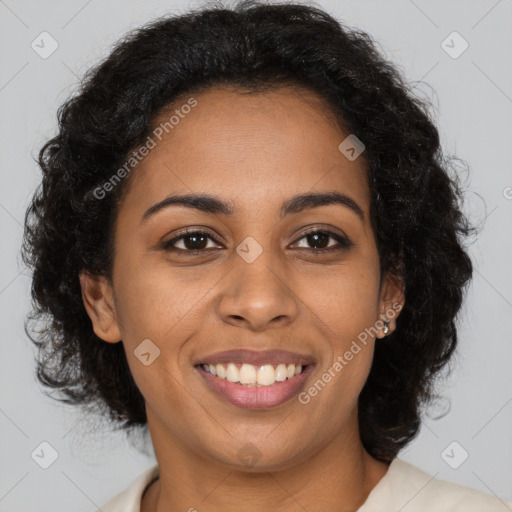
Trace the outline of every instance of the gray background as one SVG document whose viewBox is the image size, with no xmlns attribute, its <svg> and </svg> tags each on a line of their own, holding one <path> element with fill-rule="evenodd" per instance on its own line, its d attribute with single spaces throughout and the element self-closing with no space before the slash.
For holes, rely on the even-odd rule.
<svg viewBox="0 0 512 512">
<path fill-rule="evenodd" d="M 512 72 L 510 67 L 512 0 L 453 1 L 329 1 L 318 3 L 346 24 L 366 30 L 379 41 L 383 52 L 404 72 L 409 81 L 423 81 L 435 90 L 434 104 L 445 151 L 466 160 L 471 168 L 467 209 L 474 221 L 486 220 L 478 241 L 470 247 L 477 271 L 460 321 L 460 343 L 452 374 L 442 382 L 445 399 L 425 417 L 419 437 L 398 456 L 439 477 L 512 500 L 512 383 L 510 364 L 512 357 L 512 273 L 509 266 L 512 249 L 512 174 L 511 170 Z M 34 378 L 33 349 L 22 328 L 29 305 L 30 279 L 19 258 L 24 212 L 41 175 L 33 159 L 44 141 L 56 132 L 56 108 L 76 89 L 77 77 L 107 53 L 111 44 L 129 29 L 166 12 L 182 12 L 203 2 L 111 0 L 33 1 L 0 0 L 1 63 L 0 68 L 0 224 L 1 228 L 0 305 L 2 336 L 0 415 L 0 511 L 25 512 L 92 511 L 123 489 L 155 461 L 152 455 L 144 456 L 129 446 L 125 434 L 111 434 L 105 426 L 92 424 L 78 411 L 58 405 L 43 395 Z M 60 46 L 51 56 L 43 60 L 30 46 L 43 30 L 51 34 Z M 40 468 L 30 455 L 45 440 L 58 452 L 58 459 L 47 469 Z M 440 44 L 455 30 L 470 44 L 467 50 L 455 59 L 448 55 Z M 470 456 L 456 470 L 448 465 L 445 448 L 457 441 L 450 461 L 460 460 L 463 448 Z M 414 88 L 418 95 L 433 97 L 428 85 L 417 83 Z M 460 39 L 447 39 L 454 52 L 462 48 Z M 441 420 L 433 417 L 449 410 Z"/>
</svg>

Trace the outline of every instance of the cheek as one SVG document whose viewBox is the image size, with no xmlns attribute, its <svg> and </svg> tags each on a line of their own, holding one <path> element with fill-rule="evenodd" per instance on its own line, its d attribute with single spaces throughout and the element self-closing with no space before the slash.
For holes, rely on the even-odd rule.
<svg viewBox="0 0 512 512">
<path fill-rule="evenodd" d="M 308 307 L 320 321 L 320 328 L 329 346 L 329 355 L 322 362 L 322 374 L 318 377 L 330 388 L 332 400 L 355 401 L 366 379 L 372 363 L 375 337 L 375 324 L 378 319 L 379 276 L 367 266 L 348 265 L 338 272 L 333 272 L 330 278 L 317 280 L 315 287 L 305 282 L 307 292 L 305 296 Z"/>
<path fill-rule="evenodd" d="M 146 338 L 153 339 L 159 344 L 168 343 L 172 337 L 173 331 L 180 332 L 180 338 L 187 334 L 183 332 L 187 324 L 195 321 L 203 297 L 207 288 L 205 283 L 186 284 L 172 277 L 172 271 L 168 268 L 160 268 L 153 266 L 149 268 L 144 268 L 133 271 L 129 277 L 120 279 L 117 288 L 116 313 L 124 337 L 124 341 L 131 345 L 139 342 Z"/>
<path fill-rule="evenodd" d="M 349 338 L 356 336 L 362 331 L 375 323 L 378 318 L 379 285 L 378 276 L 372 271 L 357 265 L 348 266 L 335 270 L 324 276 L 317 276 L 314 282 L 308 279 L 303 280 L 301 295 L 304 301 L 315 314 L 330 330 L 330 336 L 345 341 Z"/>
<path fill-rule="evenodd" d="M 176 382 L 181 380 L 179 365 L 180 354 L 183 346 L 200 324 L 197 317 L 201 298 L 205 292 L 198 286 L 187 286 L 173 278 L 169 269 L 161 268 L 157 265 L 138 267 L 138 270 L 127 274 L 126 278 L 118 279 L 117 290 L 116 310 L 123 338 L 123 343 L 131 373 L 146 402 L 153 411 L 180 410 L 187 408 L 186 398 L 190 396 L 179 391 L 183 388 Z M 180 422 L 175 421 L 177 429 Z"/>
</svg>

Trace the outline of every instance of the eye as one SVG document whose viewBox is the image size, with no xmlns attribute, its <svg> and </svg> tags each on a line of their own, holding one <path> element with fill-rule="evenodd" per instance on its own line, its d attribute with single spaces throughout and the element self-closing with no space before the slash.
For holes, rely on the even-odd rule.
<svg viewBox="0 0 512 512">
<path fill-rule="evenodd" d="M 163 243 L 162 248 L 167 251 L 179 251 L 191 253 L 197 253 L 202 252 L 209 248 L 213 248 L 207 246 L 209 239 L 219 243 L 209 232 L 198 230 L 187 230 L 185 233 Z M 180 243 L 183 247 L 177 247 L 176 243 Z"/>
<path fill-rule="evenodd" d="M 341 250 L 350 248 L 353 244 L 347 237 L 325 230 L 314 230 L 307 233 L 300 238 L 299 241 L 304 240 L 306 244 L 310 244 L 319 246 L 319 248 L 310 249 L 310 252 L 317 253 L 331 252 L 332 251 Z M 329 245 L 329 239 L 335 240 L 338 244 Z M 302 249 L 305 247 L 300 247 L 298 248 Z"/>
</svg>

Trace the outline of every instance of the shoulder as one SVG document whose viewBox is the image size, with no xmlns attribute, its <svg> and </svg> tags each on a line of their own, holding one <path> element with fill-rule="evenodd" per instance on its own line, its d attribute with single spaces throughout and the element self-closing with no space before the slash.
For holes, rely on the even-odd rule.
<svg viewBox="0 0 512 512">
<path fill-rule="evenodd" d="M 141 501 L 143 494 L 146 489 L 159 475 L 159 469 L 158 465 L 154 465 L 146 470 L 136 478 L 121 492 L 115 496 L 100 508 L 94 512 L 140 512 Z"/>
<path fill-rule="evenodd" d="M 397 510 L 404 512 L 503 512 L 512 511 L 512 503 L 500 497 L 484 493 L 471 488 L 436 478 L 417 467 L 403 460 L 395 458 L 389 467 L 388 471 L 371 492 L 363 505 L 357 512 L 389 512 Z"/>
</svg>

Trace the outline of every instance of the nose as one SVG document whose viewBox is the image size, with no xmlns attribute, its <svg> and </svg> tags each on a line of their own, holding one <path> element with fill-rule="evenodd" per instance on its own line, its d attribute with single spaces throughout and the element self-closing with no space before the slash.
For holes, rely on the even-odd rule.
<svg viewBox="0 0 512 512">
<path fill-rule="evenodd" d="M 276 265 L 276 261 L 263 252 L 254 262 L 248 263 L 240 258 L 234 263 L 235 267 L 227 277 L 218 304 L 218 313 L 224 322 L 240 327 L 244 327 L 253 331 L 262 331 L 270 328 L 286 326 L 295 321 L 299 312 L 300 301 L 293 289 L 293 284 L 290 280 L 283 265 Z"/>
</svg>

